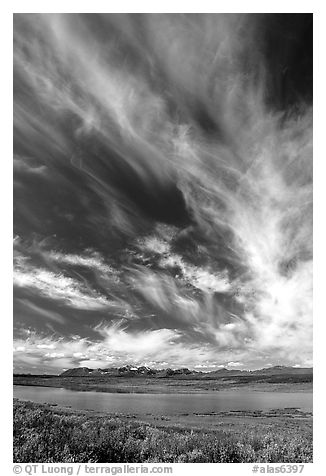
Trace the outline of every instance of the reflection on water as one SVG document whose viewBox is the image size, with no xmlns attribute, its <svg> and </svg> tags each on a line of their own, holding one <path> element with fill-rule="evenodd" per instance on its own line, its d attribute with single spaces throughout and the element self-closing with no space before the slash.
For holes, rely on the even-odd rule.
<svg viewBox="0 0 326 476">
<path fill-rule="evenodd" d="M 70 406 L 75 409 L 86 409 L 116 413 L 155 414 L 168 414 L 227 411 L 232 410 L 265 410 L 278 408 L 295 407 L 307 411 L 312 411 L 312 393 L 291 393 L 269 392 L 239 391 L 223 391 L 201 394 L 135 394 L 103 393 L 91 391 L 85 392 L 74 391 L 61 388 L 52 388 L 32 386 L 14 386 L 14 397 L 24 400 L 29 400 L 40 403 L 53 403 L 64 406 Z"/>
</svg>

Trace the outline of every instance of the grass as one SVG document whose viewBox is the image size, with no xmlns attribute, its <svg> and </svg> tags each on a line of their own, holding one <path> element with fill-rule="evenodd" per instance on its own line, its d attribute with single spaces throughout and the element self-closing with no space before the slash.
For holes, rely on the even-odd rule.
<svg viewBox="0 0 326 476">
<path fill-rule="evenodd" d="M 129 422 L 115 416 L 106 415 L 98 416 L 87 413 L 73 412 L 30 402 L 24 402 L 14 399 L 14 463 L 30 463 L 53 462 L 62 463 L 79 462 L 105 463 L 178 462 L 254 462 L 301 463 L 312 462 L 312 425 L 295 422 L 270 425 L 263 424 L 251 425 L 211 431 L 167 427 L 161 428 L 153 425 L 135 421 Z"/>
<path fill-rule="evenodd" d="M 286 375 L 263 375 L 204 378 L 202 375 L 198 376 L 190 375 L 176 376 L 169 378 L 159 378 L 142 376 L 128 377 L 122 376 L 118 377 L 104 375 L 104 376 L 65 377 L 44 375 L 14 375 L 13 384 L 18 385 L 56 387 L 82 391 L 94 391 L 116 393 L 198 393 L 209 391 L 215 391 L 233 389 L 244 389 L 266 391 L 297 392 L 312 392 L 312 382 L 313 378 L 312 374 L 294 375 Z"/>
</svg>

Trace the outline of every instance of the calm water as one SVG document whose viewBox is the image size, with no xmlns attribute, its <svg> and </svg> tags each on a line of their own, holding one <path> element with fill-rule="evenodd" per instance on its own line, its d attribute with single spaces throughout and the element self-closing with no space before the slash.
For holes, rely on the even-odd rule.
<svg viewBox="0 0 326 476">
<path fill-rule="evenodd" d="M 70 406 L 75 409 L 86 409 L 116 413 L 124 413 L 145 414 L 149 413 L 156 414 L 202 413 L 235 410 L 265 410 L 279 408 L 296 407 L 306 411 L 312 411 L 312 393 L 286 393 L 242 391 L 221 391 L 213 393 L 197 394 L 129 394 L 103 393 L 91 391 L 85 392 L 74 391 L 61 388 L 52 388 L 32 386 L 14 386 L 14 397 L 24 400 L 29 400 L 40 403 L 55 403 L 62 406 Z"/>
</svg>

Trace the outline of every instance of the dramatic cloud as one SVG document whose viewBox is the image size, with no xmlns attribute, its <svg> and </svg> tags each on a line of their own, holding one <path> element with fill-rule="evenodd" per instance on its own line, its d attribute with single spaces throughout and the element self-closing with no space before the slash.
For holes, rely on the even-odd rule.
<svg viewBox="0 0 326 476">
<path fill-rule="evenodd" d="M 270 364 L 310 365 L 312 356 L 312 202 L 311 15 L 205 14 L 104 14 L 15 14 L 14 19 L 14 149 L 15 313 L 15 361 L 18 369 L 55 371 L 80 364 L 94 367 L 133 363 L 175 367 L 214 368 L 219 366 L 255 368 Z"/>
</svg>

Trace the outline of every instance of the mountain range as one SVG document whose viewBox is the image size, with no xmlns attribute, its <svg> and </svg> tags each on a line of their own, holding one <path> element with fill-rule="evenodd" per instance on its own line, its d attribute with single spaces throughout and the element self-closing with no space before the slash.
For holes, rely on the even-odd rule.
<svg viewBox="0 0 326 476">
<path fill-rule="evenodd" d="M 169 368 L 165 369 L 155 369 L 145 366 L 139 366 L 127 365 L 119 368 L 92 369 L 84 367 L 68 369 L 61 373 L 59 377 L 69 377 L 110 376 L 132 377 L 133 376 L 150 376 L 160 378 L 178 376 L 183 376 L 212 377 L 210 378 L 219 377 L 246 376 L 263 375 L 269 376 L 274 375 L 296 375 L 313 374 L 313 368 L 278 366 L 270 367 L 252 371 L 248 370 L 239 370 L 223 368 L 216 370 L 207 372 L 192 370 L 187 368 L 173 369 Z"/>
</svg>

